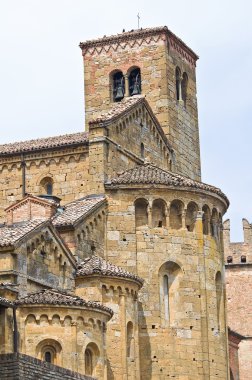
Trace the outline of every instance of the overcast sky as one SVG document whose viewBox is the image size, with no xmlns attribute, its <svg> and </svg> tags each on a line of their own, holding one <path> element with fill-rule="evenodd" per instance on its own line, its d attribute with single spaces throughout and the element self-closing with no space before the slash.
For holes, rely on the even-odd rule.
<svg viewBox="0 0 252 380">
<path fill-rule="evenodd" d="M 140 26 L 144 28 L 166 25 L 200 56 L 197 67 L 197 75 L 202 171 L 202 181 L 220 187 L 229 197 L 231 205 L 225 218 L 231 218 L 232 240 L 242 240 L 241 218 L 245 217 L 252 222 L 252 206 L 251 195 L 252 189 L 251 160 L 252 124 L 250 119 L 252 91 L 252 25 L 251 21 L 252 9 L 252 0 L 182 0 L 178 1 L 158 0 L 129 0 L 125 1 L 105 0 L 0 0 L 0 144 L 16 141 L 82 131 L 84 127 L 84 110 L 83 73 L 81 52 L 78 46 L 79 42 L 137 28 L 137 12 L 141 13 Z"/>
</svg>

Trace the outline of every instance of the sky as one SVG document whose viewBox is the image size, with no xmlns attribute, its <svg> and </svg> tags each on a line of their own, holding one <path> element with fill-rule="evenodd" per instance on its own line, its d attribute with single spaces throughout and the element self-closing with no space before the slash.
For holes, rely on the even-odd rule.
<svg viewBox="0 0 252 380">
<path fill-rule="evenodd" d="M 224 219 L 231 218 L 231 238 L 234 242 L 243 240 L 242 227 L 242 217 L 252 223 L 252 203 L 251 199 L 252 185 L 251 161 L 252 127 L 250 119 L 252 78 L 252 25 L 251 21 L 252 7 L 252 0 L 182 0 L 178 1 L 160 0 L 129 0 L 122 2 L 111 0 L 0 0 L 0 144 L 81 131 L 84 129 L 84 109 L 83 66 L 81 52 L 78 46 L 79 42 L 137 28 L 137 14 L 140 13 L 140 27 L 167 26 L 200 56 L 197 66 L 197 91 L 199 115 L 202 173 L 202 181 L 221 188 L 229 198 L 231 204 Z"/>
</svg>

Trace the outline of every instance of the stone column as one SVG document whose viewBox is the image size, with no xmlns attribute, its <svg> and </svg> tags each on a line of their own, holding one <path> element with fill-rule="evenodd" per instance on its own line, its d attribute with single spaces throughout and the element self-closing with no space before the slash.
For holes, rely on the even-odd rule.
<svg viewBox="0 0 252 380">
<path fill-rule="evenodd" d="M 124 75 L 125 83 L 125 97 L 129 97 L 130 96 L 129 89 L 129 82 L 128 75 L 126 74 Z"/>
</svg>

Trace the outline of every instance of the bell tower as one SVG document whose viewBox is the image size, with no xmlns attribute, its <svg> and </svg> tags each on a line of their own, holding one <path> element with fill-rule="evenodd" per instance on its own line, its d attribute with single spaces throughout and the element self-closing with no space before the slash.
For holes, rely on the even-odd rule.
<svg viewBox="0 0 252 380">
<path fill-rule="evenodd" d="M 112 36 L 85 42 L 80 44 L 84 61 L 84 80 L 86 123 L 86 130 L 88 130 L 89 121 L 112 107 L 115 102 L 122 102 L 125 98 L 139 94 L 145 96 L 174 150 L 174 171 L 196 180 L 201 180 L 200 154 L 196 89 L 196 75 L 195 70 L 198 57 L 192 50 L 166 27 L 139 29 Z"/>
</svg>

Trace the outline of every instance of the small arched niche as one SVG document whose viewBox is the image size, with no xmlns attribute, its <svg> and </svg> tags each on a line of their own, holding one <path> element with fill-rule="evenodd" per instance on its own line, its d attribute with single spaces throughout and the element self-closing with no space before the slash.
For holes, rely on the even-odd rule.
<svg viewBox="0 0 252 380">
<path fill-rule="evenodd" d="M 198 207 L 196 203 L 192 202 L 190 202 L 187 207 L 186 214 L 186 219 L 185 221 L 187 230 L 191 232 L 193 232 L 195 227 L 196 217 L 197 217 Z"/>
<path fill-rule="evenodd" d="M 143 143 L 142 142 L 140 148 L 141 158 L 144 159 L 145 155 L 145 148 Z"/>
<path fill-rule="evenodd" d="M 48 177 L 44 177 L 40 182 L 40 184 L 41 190 L 40 190 L 42 194 L 51 195 L 53 194 L 53 180 L 52 178 L 47 176 Z"/>
<path fill-rule="evenodd" d="M 130 96 L 141 94 L 141 72 L 139 67 L 132 67 L 128 72 L 129 93 Z"/>
<path fill-rule="evenodd" d="M 210 222 L 211 230 L 211 235 L 216 238 L 218 237 L 218 212 L 216 208 L 213 208 Z"/>
<path fill-rule="evenodd" d="M 94 343 L 93 342 L 88 344 L 85 350 L 84 356 L 85 360 L 85 374 L 88 375 L 92 376 L 96 374 L 97 366 L 98 361 L 100 356 L 100 352 L 98 346 Z"/>
<path fill-rule="evenodd" d="M 134 358 L 134 333 L 133 324 L 131 321 L 127 323 L 127 358 L 135 359 Z"/>
<path fill-rule="evenodd" d="M 161 199 L 155 199 L 152 205 L 152 223 L 154 228 L 157 227 L 165 227 L 166 225 L 166 203 Z"/>
<path fill-rule="evenodd" d="M 136 227 L 145 226 L 143 225 L 148 225 L 148 202 L 144 198 L 140 198 L 135 201 L 135 219 Z"/>
<path fill-rule="evenodd" d="M 112 95 L 111 97 L 114 102 L 118 102 L 122 100 L 124 98 L 125 92 L 125 82 L 123 73 L 119 70 L 115 70 L 117 71 L 114 71 L 110 74 L 112 91 Z"/>
<path fill-rule="evenodd" d="M 178 200 L 174 200 L 171 202 L 170 209 L 170 227 L 173 229 L 178 229 L 182 228 L 182 214 L 184 205 L 183 205 L 182 201 Z"/>
<path fill-rule="evenodd" d="M 204 205 L 202 209 L 203 213 L 202 221 L 203 225 L 203 234 L 205 235 L 209 235 L 210 231 L 210 208 L 206 205 Z"/>
<path fill-rule="evenodd" d="M 179 298 L 180 296 L 179 287 L 180 289 L 180 280 L 182 273 L 180 266 L 176 263 L 172 261 L 167 261 L 160 267 L 159 272 L 160 301 L 160 306 L 161 324 L 167 326 L 177 324 L 177 320 L 179 313 L 182 309 Z"/>
</svg>

